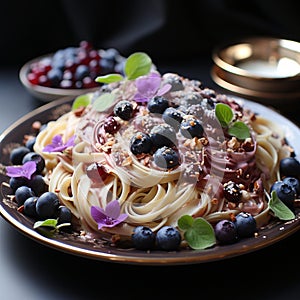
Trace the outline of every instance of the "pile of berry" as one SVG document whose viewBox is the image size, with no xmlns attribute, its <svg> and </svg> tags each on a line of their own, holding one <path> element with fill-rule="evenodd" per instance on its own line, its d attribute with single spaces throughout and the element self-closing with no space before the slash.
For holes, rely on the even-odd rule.
<svg viewBox="0 0 300 300">
<path fill-rule="evenodd" d="M 98 76 L 110 73 L 122 73 L 125 60 L 116 49 L 112 48 L 105 50 L 97 50 L 88 41 L 81 41 L 78 47 L 70 47 L 56 51 L 53 56 L 42 58 L 41 60 L 31 63 L 27 75 L 27 79 L 31 84 L 54 88 L 73 89 L 91 88 L 99 86 L 99 83 L 95 82 L 95 78 Z"/>
<path fill-rule="evenodd" d="M 15 177 L 11 177 L 9 181 L 9 185 L 12 191 L 12 194 L 18 206 L 18 210 L 28 217 L 32 218 L 36 221 L 43 221 L 49 219 L 57 219 L 58 225 L 67 223 L 71 225 L 72 217 L 70 209 L 60 203 L 59 199 L 56 193 L 48 191 L 48 186 L 44 179 L 43 173 L 45 166 L 45 159 L 39 154 L 33 151 L 33 147 L 36 139 L 33 135 L 26 143 L 13 149 L 10 154 L 10 163 L 15 166 L 22 166 L 27 162 L 32 161 L 36 163 L 36 170 L 29 179 L 23 176 Z"/>
</svg>

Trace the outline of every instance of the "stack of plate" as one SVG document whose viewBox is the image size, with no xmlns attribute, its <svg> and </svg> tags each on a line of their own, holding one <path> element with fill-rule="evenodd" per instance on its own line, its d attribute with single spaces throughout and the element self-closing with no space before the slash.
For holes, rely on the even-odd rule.
<svg viewBox="0 0 300 300">
<path fill-rule="evenodd" d="M 282 39 L 259 37 L 255 37 L 218 47 L 213 53 L 213 58 L 214 64 L 211 74 L 214 81 L 223 88 L 237 95 L 253 99 L 259 102 L 268 102 L 275 104 L 288 99 L 300 99 L 300 43 L 294 41 Z"/>
</svg>

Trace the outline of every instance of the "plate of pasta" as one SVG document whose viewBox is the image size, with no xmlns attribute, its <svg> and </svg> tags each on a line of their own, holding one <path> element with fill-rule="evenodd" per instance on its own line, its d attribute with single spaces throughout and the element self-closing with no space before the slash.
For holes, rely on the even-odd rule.
<svg viewBox="0 0 300 300">
<path fill-rule="evenodd" d="M 203 86 L 200 81 L 188 79 L 174 73 L 161 74 L 156 70 L 148 71 L 133 78 L 108 77 L 99 78 L 105 83 L 98 91 L 75 97 L 58 99 L 39 108 L 26 115 L 0 135 L 2 197 L 0 205 L 1 215 L 12 225 L 30 238 L 47 246 L 72 254 L 94 259 L 121 263 L 153 265 L 168 264 L 191 264 L 218 260 L 248 253 L 268 246 L 296 232 L 299 228 L 298 201 L 298 173 L 290 173 L 282 162 L 288 158 L 297 163 L 300 131 L 296 125 L 277 112 L 258 103 L 217 93 L 213 90 Z M 281 198 L 281 192 L 288 188 L 293 195 L 292 199 Z M 284 182 L 285 178 L 292 178 L 294 182 Z"/>
</svg>

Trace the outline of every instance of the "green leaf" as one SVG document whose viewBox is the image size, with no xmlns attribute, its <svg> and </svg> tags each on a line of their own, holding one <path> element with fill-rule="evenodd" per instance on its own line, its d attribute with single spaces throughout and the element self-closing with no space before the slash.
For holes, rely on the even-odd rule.
<svg viewBox="0 0 300 300">
<path fill-rule="evenodd" d="M 51 227 L 56 228 L 57 223 L 57 219 L 45 219 L 47 220 L 39 221 L 35 222 L 33 226 L 34 230 L 35 229 L 42 226 L 45 227 Z"/>
<path fill-rule="evenodd" d="M 76 97 L 74 101 L 73 100 L 72 109 L 73 111 L 81 107 L 85 107 L 89 105 L 91 102 L 91 98 L 92 100 L 93 93 L 88 93 Z"/>
<path fill-rule="evenodd" d="M 243 140 L 250 137 L 250 131 L 248 126 L 244 123 L 240 121 L 235 121 L 228 129 L 228 133 L 232 136 L 234 136 L 238 138 L 239 139 Z"/>
<path fill-rule="evenodd" d="M 271 197 L 268 204 L 270 209 L 273 211 L 274 215 L 280 219 L 280 220 L 284 220 L 286 221 L 294 219 L 295 217 L 294 213 L 281 201 L 277 195 L 276 191 L 272 191 L 271 196 Z"/>
<path fill-rule="evenodd" d="M 126 61 L 124 70 L 126 76 L 128 80 L 133 80 L 140 76 L 146 75 L 150 72 L 152 64 L 152 60 L 151 59 L 146 53 L 140 52 L 136 52 L 129 56 Z"/>
<path fill-rule="evenodd" d="M 122 75 L 118 74 L 107 74 L 109 75 L 99 76 L 95 79 L 96 82 L 103 83 L 107 83 L 107 84 L 109 83 L 118 82 L 124 79 L 124 77 Z"/>
<path fill-rule="evenodd" d="M 182 230 L 186 230 L 190 228 L 191 227 L 192 227 L 194 220 L 192 216 L 188 215 L 185 215 L 181 217 L 178 221 L 178 227 Z"/>
<path fill-rule="evenodd" d="M 216 242 L 214 230 L 211 224 L 203 218 L 199 217 L 199 218 L 194 219 L 190 216 L 182 216 L 178 221 L 178 225 L 180 229 L 184 230 L 186 227 L 186 231 L 184 233 L 184 237 L 187 242 L 191 248 L 196 249 L 204 249 L 213 246 Z"/>
<path fill-rule="evenodd" d="M 93 103 L 93 107 L 96 111 L 101 112 L 102 112 L 108 109 L 114 102 L 116 98 L 116 95 L 109 93 L 105 93 L 98 97 L 97 97 Z"/>
<path fill-rule="evenodd" d="M 222 103 L 218 103 L 215 108 L 215 113 L 218 120 L 223 128 L 224 128 L 228 127 L 233 118 L 234 115 L 232 109 L 227 105 Z"/>
</svg>

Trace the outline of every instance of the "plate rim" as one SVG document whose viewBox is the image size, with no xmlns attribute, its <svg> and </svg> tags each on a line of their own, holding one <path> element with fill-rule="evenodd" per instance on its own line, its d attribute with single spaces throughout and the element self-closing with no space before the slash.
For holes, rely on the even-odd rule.
<svg viewBox="0 0 300 300">
<path fill-rule="evenodd" d="M 216 261 L 242 255 L 265 248 L 282 240 L 298 231 L 300 227 L 300 218 L 299 213 L 294 220 L 287 222 L 281 222 L 276 228 L 281 231 L 280 233 L 270 230 L 271 238 L 264 238 L 262 235 L 257 238 L 247 238 L 231 245 L 215 246 L 211 251 L 206 249 L 202 250 L 187 250 L 188 252 L 182 251 L 182 255 L 176 256 L 180 251 L 169 252 L 156 250 L 151 252 L 139 251 L 134 251 L 130 252 L 125 249 L 114 250 L 100 251 L 99 248 L 91 249 L 81 247 L 75 244 L 75 246 L 60 239 L 51 239 L 44 236 L 20 221 L 10 214 L 6 204 L 3 201 L 3 197 L 1 197 L 0 204 L 0 214 L 7 222 L 24 235 L 44 245 L 56 250 L 86 258 L 103 261 L 119 263 L 145 265 L 168 265 L 195 264 Z M 1 146 L 6 137 L 25 122 L 48 110 L 54 109 L 64 104 L 72 103 L 74 97 L 68 96 L 52 101 L 37 108 L 28 113 L 13 123 L 5 130 L 0 134 L 0 144 Z M 242 102 L 246 106 L 253 110 L 261 110 L 266 113 L 270 112 L 286 124 L 285 124 L 292 132 L 297 131 L 300 136 L 300 127 L 275 110 L 257 102 L 233 96 L 228 96 Z M 254 242 L 249 246 L 246 242 L 250 240 Z M 231 249 L 227 253 L 225 249 Z M 277 228 L 279 226 L 284 229 Z"/>
</svg>

